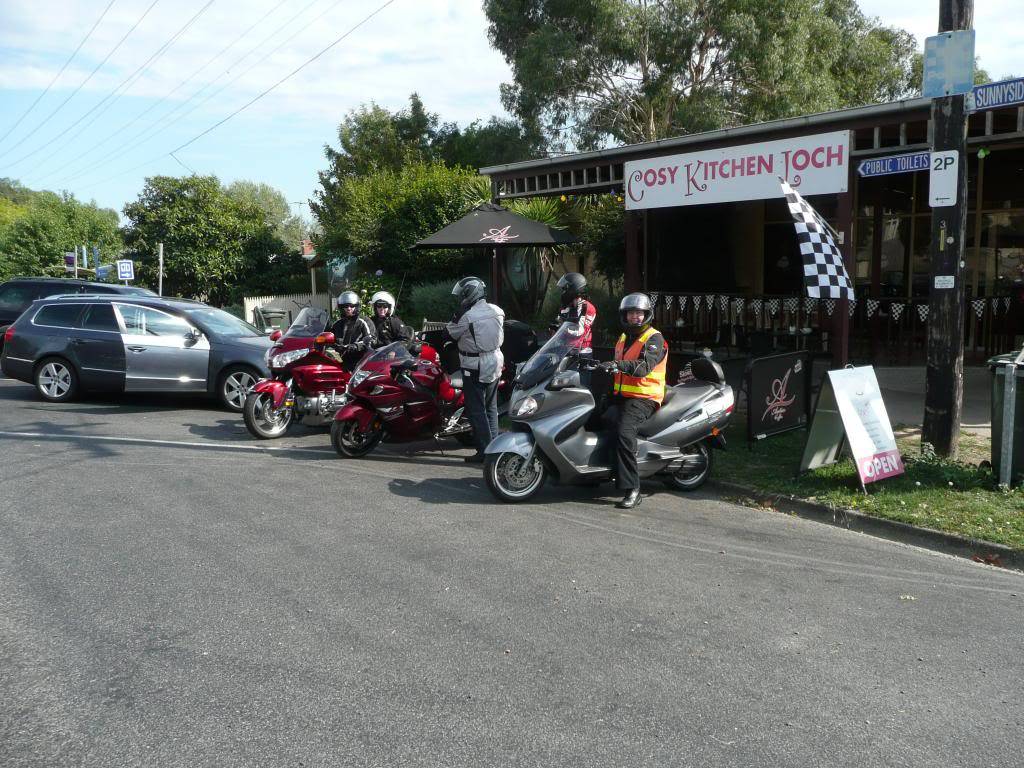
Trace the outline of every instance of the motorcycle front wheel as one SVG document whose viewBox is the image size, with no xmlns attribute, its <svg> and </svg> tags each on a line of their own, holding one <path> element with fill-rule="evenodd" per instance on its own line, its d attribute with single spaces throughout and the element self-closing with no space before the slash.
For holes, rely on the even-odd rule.
<svg viewBox="0 0 1024 768">
<path fill-rule="evenodd" d="M 273 396 L 265 392 L 252 392 L 247 395 L 243 405 L 243 418 L 248 431 L 255 437 L 259 439 L 275 439 L 284 435 L 291 423 L 293 416 L 293 408 L 289 407 L 273 408 Z"/>
<path fill-rule="evenodd" d="M 712 463 L 712 450 L 706 439 L 682 449 L 685 457 L 682 467 L 666 477 L 666 484 L 672 489 L 682 491 L 692 491 L 704 484 L 710 474 Z"/>
<path fill-rule="evenodd" d="M 529 467 L 523 457 L 513 452 L 506 452 L 499 454 L 487 454 L 484 466 L 484 474 L 487 485 L 496 498 L 507 503 L 516 503 L 526 501 L 535 495 L 543 485 L 547 470 L 538 457 L 534 456 Z"/>
<path fill-rule="evenodd" d="M 342 421 L 334 421 L 331 428 L 331 438 L 332 444 L 338 454 L 345 458 L 360 458 L 371 452 L 379 443 L 384 435 L 382 429 L 364 431 L 359 428 L 358 422 L 354 419 Z"/>
</svg>

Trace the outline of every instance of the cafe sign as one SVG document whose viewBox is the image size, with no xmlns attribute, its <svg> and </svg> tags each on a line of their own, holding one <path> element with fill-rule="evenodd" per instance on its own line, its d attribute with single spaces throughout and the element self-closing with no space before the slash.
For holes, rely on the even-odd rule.
<svg viewBox="0 0 1024 768">
<path fill-rule="evenodd" d="M 775 198 L 780 196 L 779 177 L 784 178 L 804 196 L 846 192 L 848 187 L 850 130 L 830 133 L 626 162 L 624 168 L 625 209 L 629 210 Z"/>
</svg>

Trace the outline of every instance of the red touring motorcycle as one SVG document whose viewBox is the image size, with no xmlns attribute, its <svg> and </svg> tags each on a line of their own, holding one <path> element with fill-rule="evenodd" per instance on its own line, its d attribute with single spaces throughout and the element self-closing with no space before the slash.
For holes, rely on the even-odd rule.
<svg viewBox="0 0 1024 768">
<path fill-rule="evenodd" d="M 269 338 L 276 343 L 266 354 L 272 378 L 260 380 L 252 389 L 244 402 L 243 413 L 245 424 L 251 434 L 258 439 L 271 439 L 283 436 L 294 420 L 309 426 L 326 426 L 345 401 L 345 390 L 351 375 L 340 364 L 324 355 L 324 348 L 335 341 L 334 333 L 324 332 L 330 320 L 326 310 L 305 306 L 283 335 L 278 330 Z"/>
<path fill-rule="evenodd" d="M 335 415 L 331 431 L 332 444 L 340 456 L 351 458 L 364 457 L 386 438 L 390 442 L 409 442 L 432 436 L 436 438 L 453 437 L 465 446 L 473 443 L 470 424 L 464 412 L 464 397 L 461 387 L 461 372 L 449 377 L 441 367 L 437 352 L 425 343 L 417 360 L 403 342 L 396 342 L 368 354 L 352 374 L 347 393 L 349 400 Z"/>
</svg>

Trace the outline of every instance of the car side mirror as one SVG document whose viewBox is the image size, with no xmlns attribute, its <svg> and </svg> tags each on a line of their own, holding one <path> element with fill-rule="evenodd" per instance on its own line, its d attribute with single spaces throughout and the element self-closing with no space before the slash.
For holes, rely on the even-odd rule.
<svg viewBox="0 0 1024 768">
<path fill-rule="evenodd" d="M 193 328 L 184 334 L 184 337 L 187 344 L 193 345 L 197 343 L 202 337 L 202 332 L 197 329 Z"/>
</svg>

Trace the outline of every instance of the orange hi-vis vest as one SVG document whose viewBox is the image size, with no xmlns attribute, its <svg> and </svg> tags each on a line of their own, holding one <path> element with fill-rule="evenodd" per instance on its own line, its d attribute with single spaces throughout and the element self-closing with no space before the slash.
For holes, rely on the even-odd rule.
<svg viewBox="0 0 1024 768">
<path fill-rule="evenodd" d="M 659 404 L 663 401 L 665 393 L 667 362 L 667 343 L 665 344 L 666 353 L 661 360 L 647 376 L 641 377 L 631 376 L 618 371 L 614 375 L 614 393 L 626 397 L 640 398 L 653 400 Z M 638 360 L 642 355 L 646 341 L 657 332 L 652 326 L 638 337 L 624 353 L 626 334 L 621 335 L 615 347 L 614 355 L 616 360 Z"/>
</svg>

